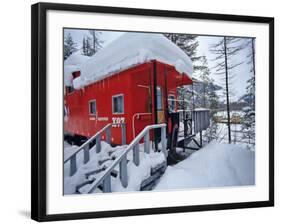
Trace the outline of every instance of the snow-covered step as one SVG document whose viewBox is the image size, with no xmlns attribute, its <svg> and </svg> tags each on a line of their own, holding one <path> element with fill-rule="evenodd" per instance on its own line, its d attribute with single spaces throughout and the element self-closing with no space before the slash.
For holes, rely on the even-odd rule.
<svg viewBox="0 0 281 224">
<path fill-rule="evenodd" d="M 106 158 L 99 161 L 98 160 L 98 165 L 100 165 L 100 166 L 104 163 L 108 161 L 113 160 L 116 158 L 114 157 L 110 158 L 112 157 L 108 158 Z"/>
<path fill-rule="evenodd" d="M 86 188 L 87 189 L 91 186 L 98 177 L 99 176 L 103 175 L 103 174 L 107 168 L 114 160 L 104 159 L 106 160 L 102 160 L 103 164 L 105 162 L 111 161 L 112 162 L 107 164 L 109 165 L 104 165 L 102 168 L 85 173 L 85 176 L 86 180 L 82 183 L 77 185 L 76 190 L 77 193 L 84 193 Z M 118 177 L 119 171 L 114 169 L 110 173 L 111 177 L 116 178 Z M 99 185 L 98 187 L 102 192 L 103 188 L 102 185 Z M 127 165 L 130 161 L 131 160 L 127 160 Z"/>
<path fill-rule="evenodd" d="M 86 179 L 89 179 L 89 177 L 99 173 L 103 171 L 108 167 L 104 166 L 103 167 L 92 171 L 88 172 L 84 174 Z"/>
<path fill-rule="evenodd" d="M 92 183 L 97 179 L 93 178 L 91 180 L 87 180 L 81 183 L 76 186 L 76 192 L 79 193 L 80 193 L 80 189 L 87 185 L 88 185 Z"/>
<path fill-rule="evenodd" d="M 145 187 L 152 186 L 157 178 L 163 173 L 162 169 L 166 166 L 167 159 L 166 142 L 166 124 L 149 125 L 128 145 L 113 147 L 108 143 L 101 141 L 101 151 L 95 150 L 95 146 L 90 149 L 90 160 L 85 164 L 83 164 L 83 155 L 77 154 L 78 162 L 79 164 L 77 172 L 73 175 L 65 178 L 64 190 L 65 194 L 71 194 L 78 193 L 83 194 L 87 193 L 108 192 L 137 191 L 141 189 L 141 186 Z M 155 151 L 152 147 L 152 143 L 149 138 L 149 131 L 155 128 L 161 128 L 161 151 Z M 65 170 L 67 174 L 68 167 L 66 163 Z M 141 139 L 144 139 L 144 143 L 140 143 Z M 144 185 L 141 184 L 145 181 Z"/>
<path fill-rule="evenodd" d="M 86 192 L 87 192 L 88 188 L 91 187 L 91 186 L 97 178 L 94 176 L 92 175 L 96 174 L 96 175 L 98 174 L 99 176 L 102 175 L 105 170 L 105 168 L 99 170 L 97 170 L 101 172 L 95 172 L 95 171 L 87 173 L 87 180 L 80 184 L 76 186 L 76 192 L 82 194 Z M 117 178 L 119 173 L 117 170 L 112 170 L 112 172 L 110 173 L 113 178 Z M 103 186 L 101 185 L 99 185 L 98 188 L 102 193 L 103 190 Z"/>
<path fill-rule="evenodd" d="M 143 181 L 142 182 L 140 188 L 141 192 L 142 191 L 152 190 L 157 183 L 157 182 L 161 176 L 162 176 L 165 171 L 167 166 L 167 162 L 165 161 L 163 162 L 158 164 L 154 167 L 151 168 L 151 172 L 149 177 Z"/>
</svg>

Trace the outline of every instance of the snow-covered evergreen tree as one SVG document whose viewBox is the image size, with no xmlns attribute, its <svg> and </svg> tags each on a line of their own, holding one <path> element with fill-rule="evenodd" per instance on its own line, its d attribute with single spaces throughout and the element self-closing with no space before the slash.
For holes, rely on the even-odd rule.
<svg viewBox="0 0 281 224">
<path fill-rule="evenodd" d="M 91 56 L 93 55 L 92 51 L 93 52 L 91 45 L 91 38 L 87 36 L 83 38 L 82 47 L 82 54 L 86 56 Z"/>
<path fill-rule="evenodd" d="M 189 56 L 194 64 L 194 68 L 193 66 L 194 71 L 196 71 L 199 69 L 201 69 L 200 65 L 198 66 L 194 63 L 196 62 L 200 62 L 202 56 L 198 56 L 197 53 L 197 48 L 199 45 L 199 43 L 197 39 L 198 37 L 197 35 L 187 34 L 164 34 L 164 35 L 179 47 Z"/>
<path fill-rule="evenodd" d="M 83 55 L 87 55 L 86 43 L 86 39 L 87 38 L 83 37 L 82 46 L 82 53 Z"/>
<path fill-rule="evenodd" d="M 247 93 L 245 95 L 248 99 L 248 101 L 253 110 L 255 110 L 255 38 L 252 38 L 248 39 L 247 37 L 246 42 L 246 47 L 248 50 L 247 59 L 247 64 L 250 64 L 250 72 L 252 73 L 252 77 L 247 81 L 248 85 L 246 89 L 247 89 Z"/>
<path fill-rule="evenodd" d="M 251 78 L 247 81 L 248 84 L 246 88 L 246 94 L 243 95 L 240 100 L 246 102 L 248 106 L 244 108 L 243 108 L 245 115 L 242 123 L 243 133 L 243 138 L 244 140 L 249 142 L 249 146 L 250 145 L 255 143 L 255 39 L 253 38 L 249 38 L 251 39 L 246 39 L 246 46 L 248 50 L 247 59 L 248 59 L 247 63 L 251 65 L 250 70 L 252 74 Z"/>
<path fill-rule="evenodd" d="M 211 83 L 210 74 L 210 69 L 209 69 L 207 60 L 206 56 L 202 56 L 202 65 L 200 70 L 199 77 L 202 83 L 202 87 L 203 87 L 201 94 L 201 106 L 205 108 L 208 107 L 208 92 L 209 84 Z"/>
<path fill-rule="evenodd" d="M 69 33 L 65 36 L 64 41 L 64 60 L 68 58 L 71 54 L 77 51 L 77 44 L 74 42 L 72 37 L 70 33 Z"/>
<path fill-rule="evenodd" d="M 202 56 L 198 56 L 197 53 L 197 48 L 199 45 L 199 43 L 197 39 L 198 35 L 186 34 L 164 34 L 165 36 L 183 50 L 191 59 L 193 63 L 193 69 L 195 73 L 195 71 L 203 69 L 203 66 L 201 62 Z M 191 101 L 191 97 L 195 97 L 194 92 L 193 90 L 185 87 L 179 87 L 178 86 L 177 91 L 179 98 L 179 109 L 194 109 L 192 108 L 186 108 L 187 105 L 191 105 L 186 101 Z"/>
<path fill-rule="evenodd" d="M 251 110 L 251 107 L 244 107 L 243 110 L 245 114 L 243 118 L 242 127 L 243 132 L 243 136 L 242 137 L 244 141 L 249 143 L 248 146 L 255 145 L 255 111 Z"/>
<path fill-rule="evenodd" d="M 208 64 L 207 59 L 204 55 L 202 58 L 202 68 L 200 71 L 199 76 L 201 83 L 201 91 L 198 91 L 198 94 L 201 100 L 200 103 L 201 107 L 207 108 L 210 109 L 210 119 L 211 119 L 209 128 L 208 128 L 204 134 L 204 137 L 206 137 L 208 142 L 218 138 L 218 134 L 217 133 L 218 129 L 218 125 L 215 120 L 215 115 L 219 107 L 219 98 L 216 92 L 218 90 L 222 88 L 214 84 L 214 80 L 210 78 L 210 70 Z"/>
</svg>

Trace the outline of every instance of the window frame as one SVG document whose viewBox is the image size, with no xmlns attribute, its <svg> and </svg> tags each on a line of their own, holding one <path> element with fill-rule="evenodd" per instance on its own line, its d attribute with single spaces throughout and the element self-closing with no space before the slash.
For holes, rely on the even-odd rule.
<svg viewBox="0 0 281 224">
<path fill-rule="evenodd" d="M 162 87 L 161 86 L 157 86 L 156 89 L 156 97 L 157 101 L 156 110 L 159 111 L 163 111 L 164 109 L 163 100 L 163 96 Z M 158 95 L 159 97 L 158 93 L 158 89 L 160 89 L 161 96 L 160 94 L 161 98 L 160 99 L 162 100 L 159 101 L 158 99 Z M 162 108 L 158 109 L 158 105 L 160 101 L 161 105 L 161 107 Z"/>
<path fill-rule="evenodd" d="M 112 114 L 120 114 L 118 115 L 123 114 L 124 114 L 125 109 L 125 105 L 124 94 L 115 94 L 117 95 L 112 95 Z M 114 98 L 117 98 L 121 96 L 123 99 L 123 105 L 122 112 L 115 112 L 114 109 Z"/>
<path fill-rule="evenodd" d="M 91 99 L 93 100 L 89 100 L 89 115 L 94 115 L 94 117 L 97 113 L 97 104 L 96 99 Z M 94 101 L 95 103 L 95 113 L 92 113 L 91 108 L 92 110 L 92 106 L 91 105 Z"/>
</svg>

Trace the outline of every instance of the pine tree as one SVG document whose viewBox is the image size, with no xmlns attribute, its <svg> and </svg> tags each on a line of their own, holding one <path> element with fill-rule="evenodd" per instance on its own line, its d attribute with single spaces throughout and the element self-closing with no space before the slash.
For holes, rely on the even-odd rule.
<svg viewBox="0 0 281 224">
<path fill-rule="evenodd" d="M 83 36 L 82 47 L 82 54 L 87 56 L 86 42 L 85 36 L 84 38 Z"/>
<path fill-rule="evenodd" d="M 213 140 L 218 138 L 217 132 L 218 130 L 218 126 L 215 119 L 215 115 L 219 106 L 219 98 L 216 92 L 216 91 L 220 89 L 220 87 L 214 84 L 214 80 L 210 78 L 210 70 L 208 64 L 208 62 L 206 56 L 202 56 L 201 60 L 202 64 L 201 68 L 199 72 L 200 84 L 201 88 L 199 89 L 198 94 L 200 101 L 200 106 L 206 108 L 210 109 L 210 124 L 209 128 L 205 131 L 204 136 L 207 140 L 209 142 Z"/>
<path fill-rule="evenodd" d="M 91 44 L 91 50 L 88 56 L 91 56 L 98 52 L 102 47 L 103 42 L 100 37 L 101 33 L 100 31 L 93 30 L 89 30 L 89 32 L 91 36 L 92 43 Z"/>
<path fill-rule="evenodd" d="M 247 55 L 247 64 L 250 64 L 250 71 L 252 74 L 251 78 L 247 81 L 248 84 L 246 88 L 246 94 L 244 94 L 241 98 L 241 100 L 247 103 L 248 107 L 244 108 L 244 113 L 245 113 L 242 125 L 243 133 L 243 139 L 247 139 L 249 143 L 254 144 L 255 134 L 255 39 L 253 38 L 249 38 L 251 39 L 246 39 L 246 43 L 245 46 L 249 53 Z"/>
<path fill-rule="evenodd" d="M 86 56 L 92 56 L 93 54 L 93 50 L 91 45 L 92 39 L 88 36 L 87 36 L 83 38 L 82 47 L 82 54 Z"/>
<path fill-rule="evenodd" d="M 208 95 L 207 95 L 209 91 L 208 90 L 209 86 L 211 82 L 210 77 L 210 69 L 209 69 L 207 60 L 206 56 L 202 56 L 201 61 L 202 59 L 202 65 L 200 70 L 199 77 L 200 78 L 202 83 L 202 87 L 201 102 L 201 106 L 205 108 L 207 107 L 207 101 Z"/>
<path fill-rule="evenodd" d="M 201 56 L 197 56 L 197 48 L 199 45 L 199 43 L 197 39 L 198 35 L 186 34 L 164 34 L 165 36 L 179 47 L 189 56 L 193 63 L 193 68 L 194 72 L 203 68 L 200 66 L 196 65 L 196 62 L 200 62 L 200 61 L 202 57 Z M 177 91 L 179 97 L 179 101 L 178 103 L 179 109 L 187 109 L 186 106 L 191 104 L 186 102 L 190 100 L 190 93 L 192 98 L 197 98 L 195 97 L 193 89 L 189 89 L 188 87 L 179 87 L 178 86 Z"/>
<path fill-rule="evenodd" d="M 91 46 L 90 41 L 91 43 L 91 38 L 87 36 L 86 41 L 86 47 L 85 45 L 86 51 L 86 55 L 88 56 L 92 56 L 93 55 Z"/>
<path fill-rule="evenodd" d="M 251 110 L 250 107 L 246 107 L 244 108 L 243 109 L 244 113 L 242 125 L 243 134 L 242 137 L 245 141 L 249 143 L 249 146 L 255 144 L 255 111 Z"/>
<path fill-rule="evenodd" d="M 250 72 L 252 73 L 252 77 L 247 81 L 248 85 L 246 89 L 247 89 L 247 95 L 249 98 L 251 102 L 250 105 L 252 108 L 252 110 L 255 110 L 255 72 L 255 38 L 252 38 L 248 39 L 247 37 L 246 42 L 246 46 L 248 49 L 247 60 L 247 64 L 250 64 Z"/>
<path fill-rule="evenodd" d="M 218 90 L 222 88 L 214 84 L 214 80 L 210 78 L 206 81 L 206 105 L 210 110 L 210 125 L 208 129 L 206 131 L 204 135 L 207 139 L 208 143 L 209 142 L 215 139 L 218 139 L 218 125 L 216 121 L 215 116 L 219 107 L 219 98 L 216 92 Z"/>
<path fill-rule="evenodd" d="M 72 37 L 70 33 L 68 33 L 64 39 L 64 60 L 68 58 L 71 54 L 77 51 L 77 44 L 74 42 Z"/>
<path fill-rule="evenodd" d="M 190 57 L 193 63 L 200 61 L 202 57 L 201 56 L 197 56 L 197 48 L 199 45 L 199 43 L 197 39 L 198 37 L 197 35 L 187 34 L 164 34 L 164 35 L 179 47 Z M 194 65 L 193 67 L 194 71 L 196 71 L 202 67 Z"/>
<path fill-rule="evenodd" d="M 211 52 L 216 55 L 215 59 L 216 63 L 215 70 L 218 75 L 223 75 L 225 83 L 226 103 L 227 115 L 228 137 L 228 142 L 231 143 L 231 133 L 230 112 L 230 101 L 229 97 L 230 93 L 230 79 L 234 76 L 231 76 L 231 71 L 242 63 L 233 63 L 231 59 L 235 55 L 244 48 L 241 44 L 241 38 L 229 37 L 224 37 L 216 43 L 212 45 L 210 49 Z"/>
</svg>

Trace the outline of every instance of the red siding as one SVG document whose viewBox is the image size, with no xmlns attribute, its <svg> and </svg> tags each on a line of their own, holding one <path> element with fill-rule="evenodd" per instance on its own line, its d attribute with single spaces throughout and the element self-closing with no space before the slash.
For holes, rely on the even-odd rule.
<svg viewBox="0 0 281 224">
<path fill-rule="evenodd" d="M 127 142 L 129 144 L 134 137 L 133 132 L 136 136 L 146 125 L 153 123 L 153 115 L 146 114 L 146 115 L 137 116 L 137 113 L 151 113 L 151 103 L 153 106 L 153 63 L 145 63 L 113 75 L 102 80 L 89 85 L 80 90 L 76 90 L 70 94 L 66 94 L 65 99 L 65 104 L 69 111 L 69 115 L 64 127 L 65 131 L 83 136 L 90 137 L 107 124 L 115 122 L 119 122 L 123 119 L 126 124 Z M 165 84 L 164 73 L 164 66 L 166 66 L 167 72 L 167 80 L 168 94 L 171 91 L 176 93 L 176 87 L 182 84 L 190 84 L 191 80 L 187 77 L 183 79 L 181 75 L 175 71 L 173 67 L 157 62 L 157 81 L 164 91 Z M 124 94 L 124 114 L 113 114 L 112 107 L 112 95 Z M 112 130 L 112 142 L 115 144 L 121 144 L 121 127 L 115 124 Z M 89 101 L 96 99 L 96 108 L 97 112 L 96 116 L 89 114 Z M 150 94 L 152 98 L 149 103 Z"/>
</svg>

